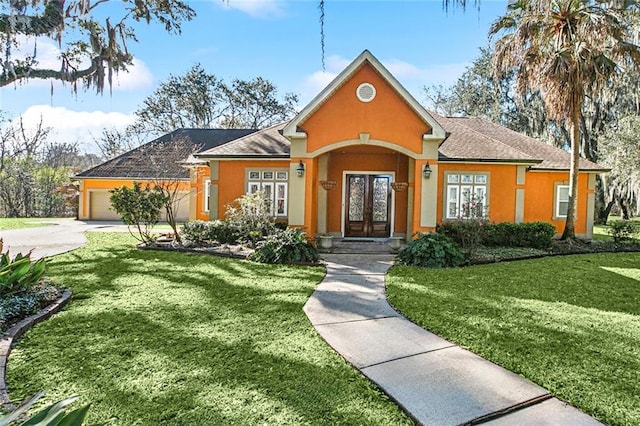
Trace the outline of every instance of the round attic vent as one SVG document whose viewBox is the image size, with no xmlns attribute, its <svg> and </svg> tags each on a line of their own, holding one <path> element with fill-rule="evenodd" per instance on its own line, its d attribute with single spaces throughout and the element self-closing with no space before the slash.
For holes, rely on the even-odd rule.
<svg viewBox="0 0 640 426">
<path fill-rule="evenodd" d="M 376 89 L 372 84 L 368 83 L 361 83 L 356 90 L 356 94 L 358 99 L 363 102 L 371 102 L 375 98 L 376 94 Z"/>
</svg>

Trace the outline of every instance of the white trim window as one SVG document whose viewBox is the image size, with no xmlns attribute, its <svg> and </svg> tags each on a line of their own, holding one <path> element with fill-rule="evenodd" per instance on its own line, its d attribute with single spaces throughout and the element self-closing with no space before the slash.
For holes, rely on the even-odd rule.
<svg viewBox="0 0 640 426">
<path fill-rule="evenodd" d="M 204 189 L 203 200 L 203 211 L 208 212 L 209 212 L 210 208 L 209 209 L 210 203 L 210 179 L 205 179 L 203 185 Z"/>
<path fill-rule="evenodd" d="M 483 173 L 455 172 L 446 174 L 446 189 L 445 196 L 446 200 L 445 209 L 445 219 L 480 219 L 488 217 L 487 216 L 488 173 Z"/>
<path fill-rule="evenodd" d="M 270 214 L 279 217 L 286 217 L 288 213 L 288 171 L 278 170 L 250 170 L 247 175 L 248 179 L 247 186 L 247 193 L 251 194 L 260 190 L 263 191 L 265 199 L 270 201 Z"/>
<path fill-rule="evenodd" d="M 566 218 L 569 202 L 569 185 L 560 184 L 556 185 L 555 197 L 555 201 L 554 216 L 558 218 Z"/>
</svg>

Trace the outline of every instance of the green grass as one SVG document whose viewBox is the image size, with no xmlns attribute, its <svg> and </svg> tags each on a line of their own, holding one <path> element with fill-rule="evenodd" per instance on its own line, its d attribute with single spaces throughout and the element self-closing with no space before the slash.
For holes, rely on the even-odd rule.
<svg viewBox="0 0 640 426">
<path fill-rule="evenodd" d="M 82 395 L 78 405 L 91 402 L 88 424 L 102 423 L 115 425 L 319 424 L 410 424 L 408 417 L 369 382 L 328 347 L 317 334 L 302 311 L 302 306 L 325 273 L 322 268 L 265 265 L 208 256 L 137 250 L 133 248 L 134 240 L 125 234 L 89 233 L 89 247 L 53 259 L 48 263 L 49 277 L 72 288 L 76 296 L 64 311 L 29 331 L 12 353 L 8 367 L 8 382 L 13 400 L 20 399 L 46 388 L 48 402 L 73 394 Z"/>
<path fill-rule="evenodd" d="M 0 230 L 5 230 L 26 228 L 35 227 L 47 226 L 48 225 L 47 221 L 56 220 L 60 220 L 60 218 L 0 218 Z M 67 220 L 73 220 L 72 218 Z"/>
<path fill-rule="evenodd" d="M 609 233 L 609 225 L 594 225 L 593 230 L 593 239 L 596 240 L 613 241 L 613 239 Z M 621 220 L 621 217 L 617 216 L 609 216 L 608 223 L 612 221 Z M 640 222 L 640 217 L 634 217 L 629 220 L 633 221 Z"/>
<path fill-rule="evenodd" d="M 640 425 L 640 307 L 640 253 L 568 256 L 443 270 L 434 270 L 406 267 L 394 267 L 387 277 L 388 295 L 393 305 L 420 325 L 543 386 L 555 395 L 611 425 Z"/>
</svg>

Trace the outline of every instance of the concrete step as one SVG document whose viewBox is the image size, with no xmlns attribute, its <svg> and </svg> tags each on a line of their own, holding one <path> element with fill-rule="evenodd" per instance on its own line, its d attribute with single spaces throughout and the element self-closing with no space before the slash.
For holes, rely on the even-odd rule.
<svg viewBox="0 0 640 426">
<path fill-rule="evenodd" d="M 320 249 L 320 253 L 347 254 L 390 254 L 397 253 L 398 250 L 393 250 L 390 246 L 388 240 L 353 240 L 349 239 L 345 240 L 341 239 L 334 239 L 332 243 L 332 247 L 328 249 Z"/>
</svg>

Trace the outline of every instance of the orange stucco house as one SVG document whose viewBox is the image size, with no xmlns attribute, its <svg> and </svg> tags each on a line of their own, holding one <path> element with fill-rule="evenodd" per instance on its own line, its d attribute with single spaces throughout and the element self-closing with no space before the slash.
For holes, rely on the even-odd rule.
<svg viewBox="0 0 640 426">
<path fill-rule="evenodd" d="M 325 234 L 347 238 L 388 238 L 394 236 L 409 238 L 417 232 L 433 231 L 439 222 L 467 217 L 471 204 L 495 222 L 550 221 L 560 233 L 566 217 L 570 156 L 565 151 L 478 118 L 445 118 L 426 111 L 370 52 L 364 51 L 300 112 L 291 121 L 259 131 L 246 130 L 244 135 L 196 152 L 186 165 L 190 170 L 184 177 L 185 190 L 189 192 L 189 219 L 216 219 L 224 217 L 226 205 L 245 193 L 262 190 L 271 201 L 273 216 L 287 221 L 292 226 L 305 228 L 309 235 Z M 588 238 L 592 235 L 596 175 L 607 170 L 582 158 L 580 166 L 576 233 Z M 80 218 L 91 218 L 91 185 L 109 186 L 99 179 L 99 169 L 92 180 L 83 179 L 81 189 Z"/>
</svg>

